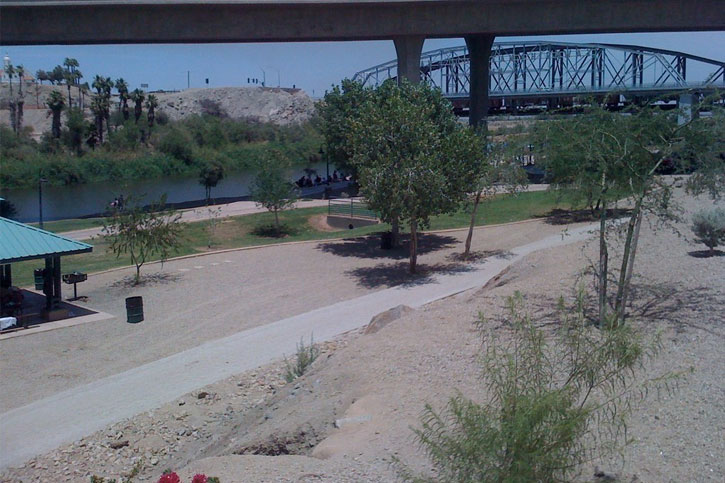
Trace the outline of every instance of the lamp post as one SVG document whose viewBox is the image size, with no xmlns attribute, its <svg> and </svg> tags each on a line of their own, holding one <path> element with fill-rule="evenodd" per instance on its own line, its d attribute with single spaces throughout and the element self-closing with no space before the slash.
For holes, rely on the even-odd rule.
<svg viewBox="0 0 725 483">
<path fill-rule="evenodd" d="M 49 181 L 41 176 L 38 181 L 38 188 L 39 210 L 39 226 L 42 230 L 43 228 L 43 213 L 42 192 L 42 184 Z"/>
</svg>

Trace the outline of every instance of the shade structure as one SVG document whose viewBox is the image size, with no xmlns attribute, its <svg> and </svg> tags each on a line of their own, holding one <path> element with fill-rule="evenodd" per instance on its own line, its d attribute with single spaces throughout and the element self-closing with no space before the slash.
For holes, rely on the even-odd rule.
<svg viewBox="0 0 725 483">
<path fill-rule="evenodd" d="M 27 260 L 89 252 L 93 249 L 92 245 L 77 241 L 34 227 L 5 218 L 0 217 L 0 265 Z"/>
</svg>

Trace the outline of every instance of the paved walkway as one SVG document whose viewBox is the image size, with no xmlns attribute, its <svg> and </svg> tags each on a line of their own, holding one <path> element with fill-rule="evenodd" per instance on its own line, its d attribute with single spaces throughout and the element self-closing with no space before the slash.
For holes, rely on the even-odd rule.
<svg viewBox="0 0 725 483">
<path fill-rule="evenodd" d="M 362 327 L 376 314 L 401 304 L 416 307 L 483 285 L 507 267 L 532 252 L 576 242 L 588 238 L 596 227 L 592 225 L 570 230 L 515 248 L 505 257 L 490 258 L 472 266 L 470 271 L 435 275 L 421 282 L 382 290 L 234 334 L 97 381 L 56 394 L 0 415 L 1 441 L 0 468 L 20 464 L 31 457 L 51 450 L 64 443 L 79 439 L 120 420 L 157 407 L 196 389 L 294 353 L 298 341 L 313 334 L 316 341 L 329 340 L 342 333 Z"/>
<path fill-rule="evenodd" d="M 241 201 L 225 204 L 212 206 L 210 211 L 207 207 L 202 207 L 180 210 L 182 222 L 194 222 L 209 219 L 212 215 L 213 210 L 219 209 L 221 218 L 234 216 L 247 215 L 255 213 L 266 212 L 266 208 L 260 207 L 253 201 Z M 102 234 L 102 227 L 95 227 L 86 229 L 64 232 L 59 234 L 72 239 L 79 240 L 85 240 Z M 327 206 L 328 201 L 319 199 L 299 201 L 295 204 L 296 208 L 305 208 Z"/>
</svg>

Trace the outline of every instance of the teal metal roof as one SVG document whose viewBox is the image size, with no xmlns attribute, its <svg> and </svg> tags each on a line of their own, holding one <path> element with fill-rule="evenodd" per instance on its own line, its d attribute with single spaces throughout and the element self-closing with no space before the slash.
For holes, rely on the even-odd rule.
<svg viewBox="0 0 725 483">
<path fill-rule="evenodd" d="M 68 255 L 89 252 L 93 249 L 92 245 L 77 241 L 18 222 L 0 217 L 0 264 L 5 264 L 56 255 Z"/>
</svg>

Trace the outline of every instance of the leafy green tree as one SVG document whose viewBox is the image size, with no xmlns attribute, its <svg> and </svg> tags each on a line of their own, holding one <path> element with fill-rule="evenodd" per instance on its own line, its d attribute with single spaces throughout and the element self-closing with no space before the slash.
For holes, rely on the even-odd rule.
<svg viewBox="0 0 725 483">
<path fill-rule="evenodd" d="M 49 79 L 53 85 L 58 85 L 65 80 L 65 69 L 61 66 L 57 64 L 49 74 Z"/>
<path fill-rule="evenodd" d="M 279 220 L 279 212 L 294 206 L 297 200 L 297 191 L 293 183 L 288 180 L 286 169 L 290 162 L 279 150 L 270 150 L 261 165 L 251 188 L 251 196 L 259 206 L 263 206 L 269 211 L 274 213 L 275 221 L 275 229 L 277 234 L 281 234 L 281 228 Z"/>
<path fill-rule="evenodd" d="M 163 262 L 180 247 L 181 231 L 180 214 L 164 209 L 166 199 L 165 195 L 157 202 L 145 209 L 134 199 L 127 200 L 124 209 L 115 211 L 104 221 L 103 234 L 110 239 L 109 250 L 119 257 L 123 255 L 129 255 L 136 268 L 134 281 L 137 285 L 140 280 L 140 268 L 153 257 L 157 257 Z"/>
<path fill-rule="evenodd" d="M 580 115 L 539 124 L 539 141 L 543 148 L 544 158 L 542 162 L 553 178 L 554 183 L 582 191 L 599 201 L 599 260 L 597 269 L 598 287 L 599 322 L 601 326 L 615 327 L 624 322 L 626 306 L 643 215 L 649 213 L 662 222 L 674 221 L 679 217 L 679 211 L 671 196 L 673 187 L 667 178 L 658 175 L 658 171 L 666 160 L 678 158 L 681 170 L 696 166 L 701 168 L 722 162 L 711 149 L 722 137 L 722 125 L 716 121 L 722 116 L 694 117 L 684 124 L 677 124 L 678 111 L 664 111 L 652 106 L 636 107 L 623 114 L 611 112 L 595 105 Z M 622 226 L 608 220 L 608 208 L 620 198 L 628 198 L 633 207 L 624 226 L 624 247 L 619 272 L 613 313 L 608 311 L 609 252 L 608 229 Z"/>
<path fill-rule="evenodd" d="M 470 183 L 468 190 L 470 197 L 468 201 L 471 211 L 471 219 L 463 253 L 464 258 L 470 255 L 473 233 L 476 222 L 478 207 L 482 201 L 502 192 L 515 194 L 526 188 L 528 181 L 525 173 L 515 158 L 510 155 L 511 148 L 502 142 L 495 142 L 484 132 L 470 127 L 460 129 L 457 137 L 453 140 L 452 149 L 456 154 L 469 160 L 464 165 L 470 166 L 471 171 L 466 176 Z"/>
<path fill-rule="evenodd" d="M 40 69 L 36 71 L 36 79 L 40 82 L 41 86 L 43 81 L 47 81 L 49 80 L 49 76 L 47 72 L 44 70 Z"/>
<path fill-rule="evenodd" d="M 54 138 L 60 138 L 61 134 L 61 114 L 65 106 L 65 99 L 60 91 L 55 90 L 50 93 L 46 102 L 52 116 L 52 127 L 51 131 Z"/>
<path fill-rule="evenodd" d="M 355 81 L 344 79 L 340 86 L 334 86 L 331 91 L 326 93 L 323 102 L 316 104 L 316 109 L 321 121 L 320 128 L 325 139 L 325 143 L 330 161 L 337 167 L 355 176 L 356 165 L 352 161 L 353 152 L 349 135 L 351 124 L 360 111 L 360 109 L 372 95 L 372 90 Z"/>
<path fill-rule="evenodd" d="M 416 271 L 418 230 L 427 227 L 432 216 L 456 211 L 467 194 L 468 180 L 475 160 L 470 157 L 457 155 L 456 136 L 459 125 L 450 105 L 438 91 L 424 84 L 416 85 L 404 82 L 399 86 L 392 82 L 386 82 L 376 90 L 362 106 L 351 124 L 350 138 L 352 147 L 352 162 L 356 167 L 360 185 L 370 208 L 379 213 L 382 220 L 391 223 L 402 219 L 410 227 L 410 273 Z"/>
<path fill-rule="evenodd" d="M 63 134 L 64 140 L 64 144 L 73 150 L 79 156 L 83 154 L 83 149 L 82 149 L 87 127 L 82 111 L 78 107 L 74 108 L 70 108 L 66 110 L 66 129 Z"/>
</svg>

